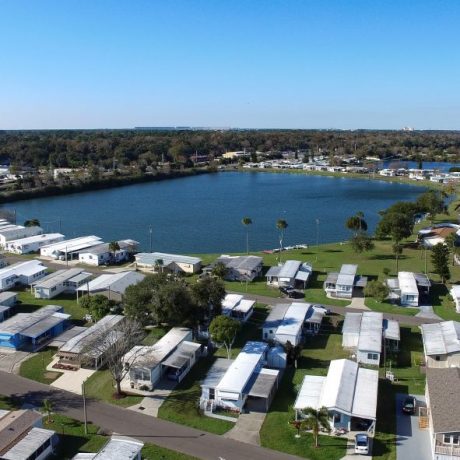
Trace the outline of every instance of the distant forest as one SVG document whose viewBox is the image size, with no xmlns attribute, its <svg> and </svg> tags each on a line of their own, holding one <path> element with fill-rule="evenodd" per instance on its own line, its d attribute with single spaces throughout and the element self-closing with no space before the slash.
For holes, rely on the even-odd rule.
<svg viewBox="0 0 460 460">
<path fill-rule="evenodd" d="M 286 151 L 301 151 L 309 155 L 317 154 L 330 155 L 353 155 L 360 159 L 369 156 L 385 158 L 398 156 L 405 159 L 418 159 L 456 162 L 460 160 L 460 133 L 445 131 L 366 131 L 292 130 L 245 130 L 211 131 L 102 130 L 60 130 L 56 131 L 0 131 L 0 163 L 10 163 L 14 169 L 48 167 L 74 168 L 85 167 L 111 167 L 115 163 L 119 166 L 135 166 L 140 167 L 153 166 L 162 161 L 189 166 L 194 157 L 205 155 L 211 160 L 218 157 L 227 151 L 241 150 L 245 149 L 249 152 L 264 152 L 275 156 Z"/>
</svg>

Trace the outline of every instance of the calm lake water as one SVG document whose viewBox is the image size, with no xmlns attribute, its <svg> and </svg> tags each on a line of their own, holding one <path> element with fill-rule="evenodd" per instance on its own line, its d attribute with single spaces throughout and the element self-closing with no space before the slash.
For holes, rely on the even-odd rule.
<svg viewBox="0 0 460 460">
<path fill-rule="evenodd" d="M 437 170 L 441 172 L 448 172 L 451 167 L 459 167 L 460 164 L 456 163 L 438 162 L 431 162 L 423 161 L 422 164 L 423 169 L 432 169 Z M 418 169 L 418 162 L 412 161 L 402 161 L 392 160 L 383 162 L 383 167 L 386 168 L 396 165 L 399 167 Z"/>
<path fill-rule="evenodd" d="M 349 234 L 344 225 L 346 218 L 362 210 L 372 232 L 379 218 L 378 212 L 399 200 L 412 200 L 425 190 L 423 187 L 365 179 L 361 180 L 292 174 L 228 172 L 204 175 L 64 196 L 38 199 L 14 203 L 5 207 L 17 209 L 18 224 L 29 218 L 38 218 L 47 232 L 58 231 L 60 218 L 63 233 L 69 238 L 93 233 L 108 241 L 130 237 L 140 242 L 143 250 L 149 250 L 149 227 L 152 226 L 153 249 L 166 252 L 193 253 L 220 253 L 245 251 L 245 233 L 241 220 L 245 216 L 251 217 L 254 223 L 250 228 L 250 250 L 272 249 L 278 246 L 277 219 L 282 218 L 288 222 L 285 238 L 285 245 L 304 243 L 316 244 L 318 228 L 320 244 L 348 239 Z"/>
</svg>

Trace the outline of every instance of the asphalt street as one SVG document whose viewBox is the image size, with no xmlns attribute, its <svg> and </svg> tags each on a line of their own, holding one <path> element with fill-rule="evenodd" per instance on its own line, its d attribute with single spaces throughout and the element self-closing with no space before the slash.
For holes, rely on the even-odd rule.
<svg viewBox="0 0 460 460">
<path fill-rule="evenodd" d="M 116 433 L 136 438 L 148 443 L 153 443 L 169 449 L 182 452 L 202 459 L 217 460 L 293 460 L 299 458 L 294 456 L 244 443 L 159 419 L 121 408 L 112 405 L 91 400 L 87 400 L 87 408 L 88 420 L 99 426 L 108 433 Z M 14 398 L 20 404 L 27 403 L 41 408 L 44 398 L 52 401 L 55 412 L 83 421 L 83 402 L 82 397 L 68 392 L 54 389 L 46 385 L 4 372 L 0 372 L 0 394 Z"/>
</svg>

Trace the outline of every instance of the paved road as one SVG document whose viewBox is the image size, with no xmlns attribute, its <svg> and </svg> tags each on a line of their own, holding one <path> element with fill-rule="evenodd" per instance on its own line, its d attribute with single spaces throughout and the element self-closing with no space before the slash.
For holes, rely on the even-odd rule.
<svg viewBox="0 0 460 460">
<path fill-rule="evenodd" d="M 88 411 L 88 420 L 94 423 L 107 431 L 129 436 L 170 449 L 188 454 L 202 459 L 213 460 L 295 460 L 297 457 L 240 442 L 155 418 L 107 404 L 90 400 L 87 405 Z M 0 372 L 0 394 L 17 398 L 19 403 L 27 403 L 40 406 L 45 398 L 51 399 L 55 411 L 78 420 L 83 420 L 82 400 L 80 396 L 60 390 L 11 374 Z"/>
<path fill-rule="evenodd" d="M 397 432 L 396 447 L 398 460 L 427 460 L 431 459 L 431 452 L 430 437 L 428 429 L 423 430 L 419 429 L 417 415 L 404 415 L 401 410 L 404 399 L 407 395 L 403 394 L 396 394 L 396 418 Z M 418 395 L 417 400 L 420 404 L 425 405 L 425 400 L 424 396 Z"/>
<path fill-rule="evenodd" d="M 413 326 L 418 326 L 422 324 L 439 322 L 444 320 L 433 318 L 427 318 L 389 313 L 383 313 L 384 319 L 389 319 L 396 320 L 402 324 Z M 256 302 L 272 306 L 281 303 L 303 302 L 299 300 L 278 297 L 278 298 L 248 293 L 241 291 L 228 291 L 231 292 L 241 294 L 248 298 L 256 301 Z M 364 310 L 345 307 L 322 304 L 326 308 L 330 310 L 331 312 L 343 315 L 346 312 L 361 312 Z"/>
</svg>

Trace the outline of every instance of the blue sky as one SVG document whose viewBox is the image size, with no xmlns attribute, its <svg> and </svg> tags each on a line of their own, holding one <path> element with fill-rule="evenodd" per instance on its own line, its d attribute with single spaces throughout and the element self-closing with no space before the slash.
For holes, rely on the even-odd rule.
<svg viewBox="0 0 460 460">
<path fill-rule="evenodd" d="M 460 129 L 460 1 L 303 0 L 166 0 L 161 1 L 121 0 L 0 0 L 0 129 L 79 128 L 128 128 L 136 126 L 216 126 L 268 128 L 398 128 L 412 126 L 418 129 Z"/>
</svg>

